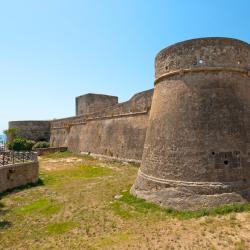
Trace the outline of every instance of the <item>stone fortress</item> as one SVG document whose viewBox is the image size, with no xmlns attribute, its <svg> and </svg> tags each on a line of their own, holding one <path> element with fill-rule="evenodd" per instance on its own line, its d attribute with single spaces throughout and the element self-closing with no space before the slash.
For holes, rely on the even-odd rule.
<svg viewBox="0 0 250 250">
<path fill-rule="evenodd" d="M 123 103 L 118 103 L 118 97 L 105 95 L 93 94 L 88 94 L 80 96 L 76 98 L 76 116 L 67 118 L 48 121 L 13 121 L 8 123 L 10 128 L 18 128 L 21 136 L 33 140 L 50 138 L 50 143 L 51 147 L 67 147 L 69 151 L 77 153 L 84 153 L 100 155 L 108 157 L 134 161 L 141 161 L 143 150 L 152 98 L 153 94 L 153 90 L 149 90 L 135 95 L 128 101 Z"/>
<path fill-rule="evenodd" d="M 135 95 L 128 102 L 118 103 L 118 98 L 113 96 L 87 94 L 76 98 L 76 116 L 63 119 L 44 122 L 10 122 L 9 126 L 21 128 L 21 132 L 30 136 L 40 134 L 44 138 L 49 134 L 51 147 L 65 146 L 72 152 L 84 152 L 127 160 L 141 161 L 141 165 L 135 182 L 131 190 L 134 195 L 159 204 L 180 209 L 195 209 L 212 207 L 217 205 L 246 202 L 250 200 L 250 45 L 242 41 L 228 38 L 203 38 L 185 41 L 171 46 L 161 51 L 157 56 L 155 62 L 155 88 Z"/>
</svg>

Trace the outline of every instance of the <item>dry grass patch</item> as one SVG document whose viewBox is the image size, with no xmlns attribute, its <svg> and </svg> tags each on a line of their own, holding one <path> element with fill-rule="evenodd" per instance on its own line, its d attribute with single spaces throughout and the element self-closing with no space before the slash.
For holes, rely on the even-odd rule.
<svg viewBox="0 0 250 250">
<path fill-rule="evenodd" d="M 1 196 L 0 209 L 0 249 L 137 249 L 250 249 L 250 218 L 249 205 L 238 206 L 226 206 L 210 210 L 205 210 L 193 212 L 181 212 L 171 209 L 165 209 L 135 198 L 129 194 L 129 190 L 134 181 L 139 167 L 133 164 L 128 164 L 112 161 L 96 160 L 90 157 L 65 152 L 41 157 L 40 162 L 40 185 L 17 189 Z"/>
</svg>

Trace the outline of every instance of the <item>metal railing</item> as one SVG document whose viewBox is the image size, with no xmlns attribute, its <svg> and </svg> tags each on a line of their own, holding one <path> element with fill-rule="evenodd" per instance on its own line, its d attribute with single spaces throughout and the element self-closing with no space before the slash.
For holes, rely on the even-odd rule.
<svg viewBox="0 0 250 250">
<path fill-rule="evenodd" d="M 0 154 L 0 167 L 3 166 L 7 165 L 11 165 L 21 163 L 32 162 L 36 162 L 37 160 L 37 154 L 34 152 L 27 152 L 9 151 L 1 151 Z"/>
</svg>

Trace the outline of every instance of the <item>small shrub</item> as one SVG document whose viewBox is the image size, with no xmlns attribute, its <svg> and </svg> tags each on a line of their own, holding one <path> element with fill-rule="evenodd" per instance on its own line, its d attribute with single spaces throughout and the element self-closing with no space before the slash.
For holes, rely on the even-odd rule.
<svg viewBox="0 0 250 250">
<path fill-rule="evenodd" d="M 49 142 L 44 141 L 40 141 L 38 142 L 33 146 L 33 150 L 39 148 L 48 148 L 50 146 Z"/>
<path fill-rule="evenodd" d="M 17 138 L 14 138 L 13 142 L 9 144 L 13 144 L 9 146 L 13 149 L 11 150 L 19 151 L 23 151 L 28 150 L 27 141 L 25 138 L 19 137 L 15 137 Z"/>
<path fill-rule="evenodd" d="M 36 142 L 32 140 L 28 140 L 24 138 L 20 137 L 15 137 L 17 138 L 14 138 L 12 142 L 8 142 L 8 144 L 7 145 L 9 150 L 22 151 L 28 151 L 32 150 L 32 148 L 35 144 Z"/>
<path fill-rule="evenodd" d="M 37 143 L 33 140 L 26 140 L 26 150 L 30 151 L 31 149 L 32 151 L 33 146 Z"/>
</svg>

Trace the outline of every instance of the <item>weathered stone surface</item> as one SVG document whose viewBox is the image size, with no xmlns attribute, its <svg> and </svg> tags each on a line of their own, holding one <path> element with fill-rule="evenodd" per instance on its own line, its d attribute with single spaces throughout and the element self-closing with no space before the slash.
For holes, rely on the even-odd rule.
<svg viewBox="0 0 250 250">
<path fill-rule="evenodd" d="M 141 167 L 136 181 L 131 192 L 138 196 L 165 206 L 170 206 L 180 209 L 195 209 L 231 203 L 246 202 L 250 197 L 250 79 L 248 73 L 250 69 L 250 45 L 236 39 L 215 38 L 204 38 L 178 43 L 162 51 L 157 55 L 155 65 L 155 87 Z"/>
<path fill-rule="evenodd" d="M 88 152 L 99 155 L 107 156 L 113 158 L 125 159 L 133 161 L 141 160 L 151 104 L 153 93 L 152 89 L 134 95 L 129 101 L 121 103 L 117 103 L 117 97 L 104 95 L 88 94 L 77 98 L 76 104 L 77 116 L 49 121 L 15 121 L 9 122 L 9 129 L 14 127 L 19 129 L 19 135 L 28 139 L 39 140 L 43 139 L 50 140 L 50 147 L 67 147 L 69 151 L 78 153 L 83 152 Z M 85 115 L 78 115 L 82 112 Z"/>
<path fill-rule="evenodd" d="M 17 128 L 19 132 L 18 131 L 18 135 L 27 139 L 38 141 L 49 141 L 50 137 L 50 121 L 10 121 L 9 124 L 9 128 Z"/>
<path fill-rule="evenodd" d="M 10 189 L 30 183 L 36 183 L 38 180 L 39 171 L 39 167 L 38 160 L 34 162 L 23 163 L 17 164 L 4 166 L 0 167 L 0 192 L 3 192 L 9 189 Z"/>
<path fill-rule="evenodd" d="M 68 147 L 68 150 L 75 152 L 90 152 L 90 153 L 131 160 L 141 160 L 148 122 L 149 112 L 151 105 L 153 90 L 148 90 L 134 95 L 128 102 L 120 103 L 97 112 L 80 116 L 51 121 L 51 136 L 50 143 L 52 147 Z"/>
<path fill-rule="evenodd" d="M 94 113 L 104 109 L 105 108 L 112 106 L 118 103 L 118 97 L 114 96 L 105 95 L 97 94 L 92 94 L 91 93 L 77 97 L 76 98 L 76 116 L 83 115 L 91 113 Z"/>
<path fill-rule="evenodd" d="M 180 209 L 196 209 L 232 203 L 245 202 L 250 199 L 250 44 L 238 40 L 225 38 L 201 38 L 178 43 L 163 50 L 157 55 L 155 63 L 155 89 L 147 91 L 134 95 L 128 102 L 118 103 L 118 98 L 113 96 L 89 94 L 76 98 L 76 116 L 44 123 L 31 121 L 15 122 L 10 122 L 10 127 L 20 128 L 21 136 L 36 140 L 51 134 L 50 141 L 51 147 L 65 147 L 74 152 L 84 152 L 116 158 L 143 161 L 136 181 L 131 191 L 138 196 L 165 206 L 170 206 Z"/>
<path fill-rule="evenodd" d="M 48 148 L 36 148 L 35 150 L 38 156 L 49 154 L 59 152 L 63 152 L 67 151 L 67 147 L 50 147 Z"/>
</svg>

